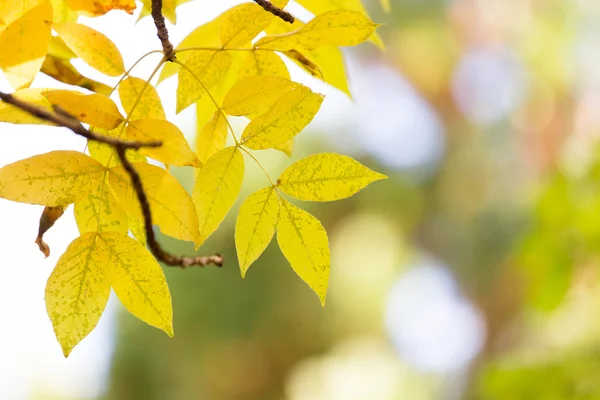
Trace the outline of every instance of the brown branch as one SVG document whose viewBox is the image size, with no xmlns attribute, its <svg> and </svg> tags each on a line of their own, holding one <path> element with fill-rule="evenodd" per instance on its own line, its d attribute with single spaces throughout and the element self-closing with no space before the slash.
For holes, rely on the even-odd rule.
<svg viewBox="0 0 600 400">
<path fill-rule="evenodd" d="M 175 54 L 173 46 L 169 39 L 169 35 L 165 23 L 165 19 L 162 13 L 162 0 L 152 0 L 151 10 L 151 14 L 153 18 L 157 31 L 157 35 L 161 42 L 165 56 L 168 61 L 173 61 L 175 58 Z"/>
<path fill-rule="evenodd" d="M 291 24 L 294 23 L 295 19 L 291 14 L 277 7 L 267 0 L 253 0 L 266 11 L 269 12 L 285 21 Z"/>
<path fill-rule="evenodd" d="M 129 175 L 142 209 L 148 246 L 156 259 L 167 265 L 185 268 L 192 266 L 205 266 L 211 264 L 222 266 L 223 260 L 221 255 L 208 256 L 176 256 L 169 253 L 162 248 L 156 239 L 153 229 L 152 217 L 147 196 L 143 188 L 140 177 L 136 170 L 126 156 L 126 149 L 139 149 L 143 147 L 158 147 L 162 145 L 160 141 L 150 142 L 128 141 L 95 133 L 87 129 L 75 118 L 56 106 L 53 112 L 16 98 L 12 95 L 0 92 L 0 99 L 36 117 L 69 129 L 80 136 L 112 146 L 116 151 L 124 168 Z"/>
</svg>

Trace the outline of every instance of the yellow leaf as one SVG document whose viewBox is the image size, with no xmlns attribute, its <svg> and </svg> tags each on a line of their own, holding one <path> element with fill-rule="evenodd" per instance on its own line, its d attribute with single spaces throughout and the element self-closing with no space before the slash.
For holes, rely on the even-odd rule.
<svg viewBox="0 0 600 400">
<path fill-rule="evenodd" d="M 227 122 L 220 111 L 216 111 L 213 116 L 213 117 L 203 128 L 197 138 L 196 148 L 196 152 L 201 162 L 206 163 L 210 158 L 213 155 L 224 148 L 226 143 L 228 128 Z"/>
<path fill-rule="evenodd" d="M 195 103 L 196 107 L 196 113 L 197 135 L 199 135 L 201 131 L 209 120 L 211 120 L 216 109 L 216 104 L 221 105 L 225 96 L 234 84 L 236 81 L 236 74 L 232 71 L 238 71 L 241 63 L 242 52 L 232 53 L 232 63 L 230 69 L 231 73 L 226 74 L 221 81 L 210 90 L 212 96 L 212 100 L 209 96 L 204 96 Z"/>
<path fill-rule="evenodd" d="M 155 148 L 144 148 L 140 149 L 140 153 L 167 164 L 179 166 L 186 166 L 201 167 L 201 163 L 188 144 L 181 131 L 173 124 L 165 120 L 145 119 L 140 119 L 129 123 L 127 127 L 127 137 L 129 140 L 146 142 L 157 141 L 162 141 L 162 146 Z"/>
<path fill-rule="evenodd" d="M 67 22 L 65 23 L 54 23 L 52 27 L 64 41 L 67 46 L 83 61 L 100 72 L 110 76 L 119 76 L 125 72 L 123 60 L 119 51 L 113 42 L 101 33 L 87 26 L 80 24 Z"/>
<path fill-rule="evenodd" d="M 113 289 L 125 308 L 135 316 L 145 322 L 166 332 L 169 336 L 173 336 L 173 328 L 172 324 L 173 314 L 170 292 L 163 272 L 159 264 L 148 250 L 137 241 L 124 234 L 116 232 L 103 232 L 98 235 L 97 243 L 104 256 L 104 267 L 108 278 Z"/>
<path fill-rule="evenodd" d="M 202 169 L 197 171 L 195 184 L 192 197 L 197 209 L 200 229 L 200 245 L 217 229 L 233 205 L 239 193 L 243 179 L 244 171 L 244 160 L 240 151 L 235 147 L 227 147 L 211 157 Z"/>
<path fill-rule="evenodd" d="M 204 47 L 208 46 L 213 47 L 219 47 L 220 43 L 219 30 L 224 14 L 207 23 L 198 27 L 182 40 L 182 41 L 176 48 L 177 50 L 194 47 Z M 158 80 L 159 83 L 178 72 L 180 68 L 179 64 L 169 63 L 165 63 Z M 178 58 L 184 55 L 185 52 L 178 54 Z"/>
<path fill-rule="evenodd" d="M 320 76 L 313 74 L 313 75 L 350 96 L 351 96 L 348 86 L 348 82 L 344 60 L 344 58 L 341 50 L 334 46 L 324 46 L 306 53 L 309 59 L 317 68 Z M 304 65 L 300 62 L 296 63 L 306 69 L 312 74 L 312 72 Z"/>
<path fill-rule="evenodd" d="M 293 156 L 292 155 L 294 144 L 294 140 L 293 138 L 285 142 L 277 144 L 273 146 L 273 149 L 280 151 L 287 155 L 289 157 Z"/>
<path fill-rule="evenodd" d="M 111 92 L 112 88 L 100 82 L 93 80 L 82 75 L 73 66 L 68 59 L 59 58 L 48 54 L 43 63 L 41 68 L 41 72 L 59 81 L 67 84 L 81 87 L 100 94 L 107 95 Z"/>
<path fill-rule="evenodd" d="M 298 0 L 298 3 L 315 15 L 323 14 L 323 13 L 334 10 L 348 10 L 361 13 L 368 17 L 369 15 L 363 5 L 363 1 L 359 0 Z M 377 46 L 382 49 L 384 48 L 384 44 L 376 31 L 370 38 L 369 40 Z M 379 0 L 382 1 L 390 1 L 388 0 Z"/>
<path fill-rule="evenodd" d="M 190 196 L 176 179 L 165 170 L 153 165 L 142 163 L 135 163 L 134 166 L 140 177 L 149 202 L 154 224 L 158 225 L 163 233 L 181 240 L 192 241 L 197 245 L 201 242 L 198 227 L 198 220 L 195 207 Z M 135 218 L 141 221 L 143 217 L 137 196 L 128 175 L 121 165 L 109 169 L 109 182 L 114 194 L 123 208 Z"/>
<path fill-rule="evenodd" d="M 75 203 L 74 212 L 75 218 L 80 234 L 88 232 L 116 231 L 126 234 L 128 230 L 128 226 L 127 215 L 113 195 L 108 184 L 107 179 L 103 179 L 101 183 L 87 196 Z"/>
<path fill-rule="evenodd" d="M 42 119 L 40 119 L 10 104 L 0 101 L 0 121 L 17 124 L 55 125 L 54 124 Z M 47 89 L 29 88 L 17 90 L 13 95 L 14 97 L 27 102 L 33 105 L 52 111 L 51 103 L 41 94 Z"/>
<path fill-rule="evenodd" d="M 224 48 L 233 48 L 245 46 L 255 38 L 258 34 L 266 29 L 270 24 L 274 16 L 266 11 L 261 7 L 254 3 L 245 3 L 237 6 L 228 12 L 221 25 L 220 32 L 221 43 Z"/>
<path fill-rule="evenodd" d="M 277 240 L 282 252 L 296 273 L 318 296 L 323 307 L 325 305 L 330 269 L 330 254 L 327 233 L 319 221 L 314 216 L 282 199 L 277 230 Z"/>
<path fill-rule="evenodd" d="M 45 299 L 47 311 L 53 326 L 56 337 L 62 348 L 65 358 L 69 355 L 74 347 L 95 328 L 105 308 L 110 292 L 110 284 L 104 273 L 109 254 L 105 246 L 99 246 L 98 233 L 88 232 L 73 241 L 58 261 L 47 282 L 45 293 Z"/>
<path fill-rule="evenodd" d="M 139 78 L 130 76 L 120 83 L 118 90 L 120 99 L 125 112 L 130 113 L 129 120 L 135 120 L 145 118 L 157 119 L 162 120 L 166 119 L 161 100 L 155 88 L 149 83 Z M 145 86 L 145 89 L 133 112 L 131 110 L 135 104 Z"/>
<path fill-rule="evenodd" d="M 144 246 L 146 246 L 146 241 L 147 241 L 145 229 L 145 222 L 134 217 L 130 214 L 127 215 L 128 221 L 128 225 L 129 229 L 135 238 Z"/>
<path fill-rule="evenodd" d="M 301 85 L 281 97 L 273 106 L 270 110 L 254 119 L 247 126 L 242 136 L 242 143 L 246 146 L 252 149 L 264 149 L 271 148 L 276 145 L 286 142 L 302 131 L 312 120 L 318 111 L 323 100 L 323 96 L 314 93 L 306 87 Z"/>
<path fill-rule="evenodd" d="M 232 61 L 232 57 L 228 52 L 216 50 L 197 50 L 184 53 L 179 57 L 180 61 L 190 69 L 191 73 L 186 68 L 180 68 L 178 76 L 179 80 L 177 91 L 177 99 L 176 112 L 178 113 L 201 98 L 206 94 L 206 90 L 210 90 L 214 86 L 221 80 L 228 71 Z"/>
<path fill-rule="evenodd" d="M 50 55 L 56 58 L 63 60 L 69 60 L 77 57 L 75 53 L 72 52 L 60 37 L 56 36 L 52 36 L 49 43 L 47 55 Z"/>
<path fill-rule="evenodd" d="M 59 206 L 71 204 L 85 197 L 95 188 L 101 184 L 101 180 L 104 173 L 104 167 L 94 159 L 82 153 L 74 151 L 54 151 L 44 154 L 35 156 L 7 165 L 0 169 L 0 197 L 10 200 L 19 202 L 52 206 Z"/>
<path fill-rule="evenodd" d="M 323 80 L 323 74 L 318 66 L 304 55 L 300 52 L 294 49 L 288 50 L 282 53 L 284 54 L 295 62 L 302 68 L 308 72 L 313 76 L 319 79 Z"/>
<path fill-rule="evenodd" d="M 31 8 L 27 12 L 12 14 L 12 17 L 20 16 L 7 26 L 0 35 L 0 68 L 12 86 L 16 89 L 24 88 L 29 86 L 39 71 L 46 55 L 51 35 L 51 31 L 47 21 L 51 21 L 53 13 L 51 3 L 46 0 Z M 32 1 L 24 1 L 25 5 L 32 6 Z M 0 13 L 0 18 L 4 17 Z"/>
<path fill-rule="evenodd" d="M 260 39 L 254 46 L 258 48 L 265 48 L 283 51 L 295 49 L 299 49 L 312 50 L 319 47 L 328 45 L 341 46 L 351 46 L 359 44 L 369 38 L 373 33 L 378 25 L 372 22 L 361 13 L 352 11 L 330 11 L 325 13 L 318 15 L 306 24 L 296 31 L 286 34 L 267 36 Z"/>
<path fill-rule="evenodd" d="M 48 0 L 2 0 L 0 3 L 0 34 L 10 25 L 17 20 L 25 15 L 25 14 L 41 4 L 46 2 Z"/>
<path fill-rule="evenodd" d="M 109 145 L 95 141 L 89 139 L 88 144 L 88 150 L 92 158 L 96 160 L 106 167 L 109 168 L 120 164 L 120 160 L 113 147 Z M 107 130 L 99 128 L 93 128 L 94 132 L 102 135 L 126 140 L 126 131 L 122 123 L 120 126 L 112 130 Z M 132 162 L 147 162 L 146 157 L 141 154 L 139 150 L 127 150 L 126 155 L 127 159 Z"/>
<path fill-rule="evenodd" d="M 388 178 L 384 175 L 376 172 L 364 166 L 350 157 L 332 153 L 322 153 L 313 155 L 298 161 L 286 169 L 279 177 L 278 186 L 284 193 L 302 200 L 315 201 L 330 201 L 342 199 L 352 196 L 372 182 Z"/>
<path fill-rule="evenodd" d="M 96 94 L 86 95 L 77 91 L 61 90 L 48 90 L 42 93 L 52 104 L 58 106 L 71 115 L 80 121 L 97 127 L 110 130 L 115 128 L 121 124 L 123 118 L 119 111 L 117 106 L 111 99 L 104 95 L 100 94 Z"/>
<path fill-rule="evenodd" d="M 76 22 L 79 16 L 75 11 L 68 7 L 65 0 L 51 0 L 52 5 L 53 9 L 53 22 L 59 22 L 57 23 L 66 22 Z"/>
<path fill-rule="evenodd" d="M 244 277 L 249 267 L 265 250 L 272 238 L 275 232 L 278 220 L 279 210 L 279 199 L 273 187 L 269 187 L 260 190 L 252 194 L 242 203 L 235 226 L 235 240 L 237 253 L 242 277 Z"/>
<path fill-rule="evenodd" d="M 72 10 L 81 12 L 89 16 L 100 16 L 114 9 L 126 11 L 128 14 L 132 14 L 136 7 L 135 0 L 64 0 Z"/>
<path fill-rule="evenodd" d="M 249 77 L 236 83 L 227 94 L 224 99 L 222 109 L 231 115 L 240 116 L 247 115 L 253 113 L 265 113 L 280 98 L 294 89 L 301 87 L 301 85 L 288 79 L 272 75 L 261 75 Z"/>
<path fill-rule="evenodd" d="M 240 69 L 238 76 L 238 81 L 248 77 L 262 75 L 274 75 L 289 79 L 290 77 L 288 70 L 283 61 L 275 52 L 267 51 L 252 51 L 247 54 Z"/>
</svg>

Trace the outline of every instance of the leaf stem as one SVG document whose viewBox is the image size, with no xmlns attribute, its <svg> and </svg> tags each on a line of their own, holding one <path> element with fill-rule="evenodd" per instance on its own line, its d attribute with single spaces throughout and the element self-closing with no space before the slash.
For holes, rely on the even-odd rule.
<svg viewBox="0 0 600 400">
<path fill-rule="evenodd" d="M 265 169 L 262 165 L 257 159 L 249 150 L 244 147 L 240 145 L 236 146 L 245 152 L 251 157 L 264 173 L 267 178 L 272 186 L 276 187 L 275 183 L 274 183 L 269 175 Z"/>
</svg>

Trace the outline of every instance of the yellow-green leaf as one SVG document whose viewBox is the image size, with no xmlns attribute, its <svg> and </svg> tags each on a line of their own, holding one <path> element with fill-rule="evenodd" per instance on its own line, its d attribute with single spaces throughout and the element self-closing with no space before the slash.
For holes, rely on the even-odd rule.
<svg viewBox="0 0 600 400">
<path fill-rule="evenodd" d="M 299 29 L 293 32 L 286 34 L 266 36 L 260 39 L 255 45 L 255 47 L 273 49 L 283 51 L 295 49 L 299 49 L 312 50 L 319 47 L 328 45 L 341 46 L 351 46 L 359 44 L 369 38 L 373 33 L 378 25 L 371 21 L 361 13 L 353 11 L 345 11 L 331 11 L 318 15 Z"/>
<path fill-rule="evenodd" d="M 271 148 L 276 145 L 286 142 L 302 131 L 312 120 L 318 111 L 323 100 L 323 96 L 318 94 L 313 93 L 310 89 L 304 86 L 299 86 L 284 94 L 273 106 L 270 110 L 254 119 L 248 125 L 244 131 L 242 137 L 242 143 L 246 146 L 252 149 L 264 149 Z"/>
<path fill-rule="evenodd" d="M 79 16 L 75 11 L 68 7 L 65 0 L 51 0 L 52 5 L 53 9 L 53 22 L 76 22 Z"/>
<path fill-rule="evenodd" d="M 135 120 L 145 118 L 158 119 L 162 120 L 166 119 L 161 100 L 154 86 L 139 78 L 131 76 L 121 82 L 118 89 L 121 102 L 126 113 L 130 113 L 129 120 Z M 132 113 L 131 110 L 137 101 L 137 104 Z"/>
<path fill-rule="evenodd" d="M 142 184 L 148 199 L 154 223 L 158 225 L 163 233 L 181 240 L 192 241 L 198 246 L 201 241 L 200 234 L 198 230 L 198 220 L 195 207 L 190 196 L 176 179 L 162 168 L 147 163 L 134 163 L 134 167 L 140 176 Z M 120 165 L 110 169 L 109 180 L 110 185 L 118 201 L 128 214 L 141 221 L 143 217 L 137 196 L 126 171 Z"/>
<path fill-rule="evenodd" d="M 0 197 L 10 200 L 19 202 L 52 206 L 59 206 L 71 204 L 85 197 L 100 184 L 104 171 L 104 167 L 94 159 L 82 153 L 74 151 L 55 151 L 31 157 L 0 168 Z"/>
<path fill-rule="evenodd" d="M 272 75 L 262 75 L 249 77 L 236 83 L 224 98 L 222 109 L 231 115 L 240 116 L 248 115 L 252 113 L 265 113 L 279 99 L 285 94 L 296 88 L 301 87 L 301 85 L 288 79 Z"/>
<path fill-rule="evenodd" d="M 23 110 L 0 100 L 0 121 L 17 124 L 55 125 L 54 124 L 42 119 L 38 118 Z M 30 104 L 40 107 L 49 111 L 52 111 L 52 106 L 48 100 L 41 94 L 47 89 L 31 88 L 24 88 L 13 93 L 13 96 Z"/>
<path fill-rule="evenodd" d="M 279 200 L 274 188 L 270 187 L 259 190 L 252 194 L 242 203 L 235 226 L 235 240 L 237 253 L 242 277 L 244 277 L 249 267 L 265 250 L 272 238 L 275 232 L 278 220 L 279 210 Z"/>
<path fill-rule="evenodd" d="M 278 186 L 284 193 L 302 200 L 315 201 L 330 201 L 342 199 L 352 196 L 372 182 L 388 178 L 384 175 L 376 172 L 364 166 L 350 157 L 332 153 L 322 153 L 313 155 L 298 161 L 286 169 L 279 177 Z"/>
<path fill-rule="evenodd" d="M 154 148 L 144 148 L 140 149 L 140 153 L 169 165 L 201 167 L 201 163 L 188 144 L 182 132 L 173 124 L 165 120 L 145 119 L 140 119 L 129 123 L 127 127 L 127 137 L 129 140 L 146 142 L 161 141 L 162 146 Z"/>
<path fill-rule="evenodd" d="M 283 61 L 275 52 L 267 51 L 252 51 L 247 54 L 243 62 L 238 75 L 238 80 L 243 80 L 243 79 L 251 76 L 266 75 L 276 75 L 290 80 L 290 76 L 287 67 Z"/>
<path fill-rule="evenodd" d="M 87 26 L 76 23 L 67 22 L 63 23 L 55 23 L 51 26 L 60 36 L 68 47 L 80 58 L 86 63 L 97 70 L 109 76 L 119 76 L 125 72 L 123 60 L 121 55 L 118 49 L 113 42 L 101 33 Z"/>
<path fill-rule="evenodd" d="M 179 80 L 177 91 L 176 112 L 178 113 L 201 98 L 206 95 L 206 91 L 209 90 L 219 82 L 229 70 L 232 62 L 232 57 L 228 52 L 216 50 L 198 50 L 182 53 L 179 59 L 188 69 L 181 67 L 178 74 Z"/>
<path fill-rule="evenodd" d="M 88 140 L 88 150 L 91 156 L 92 157 L 106 167 L 110 168 L 121 163 L 113 146 L 91 140 Z M 93 132 L 107 136 L 125 140 L 126 138 L 126 131 L 122 123 L 120 126 L 112 130 L 107 130 L 99 128 L 92 128 Z M 126 151 L 126 158 L 132 162 L 146 162 L 146 157 L 141 154 L 139 150 L 131 150 Z"/>
<path fill-rule="evenodd" d="M 300 278 L 305 281 L 318 296 L 323 306 L 325 305 L 330 269 L 330 254 L 327 233 L 319 221 L 314 216 L 283 199 L 282 198 L 277 229 L 277 240 L 282 252 Z"/>
<path fill-rule="evenodd" d="M 136 7 L 135 0 L 64 0 L 70 8 L 83 14 L 89 16 L 100 16 L 112 10 L 121 10 L 125 11 L 129 14 L 132 14 Z"/>
<path fill-rule="evenodd" d="M 221 43 L 224 48 L 234 48 L 244 46 L 253 40 L 256 36 L 270 25 L 273 15 L 267 12 L 261 7 L 254 3 L 245 3 L 237 6 L 228 12 L 221 25 L 220 32 Z"/>
<path fill-rule="evenodd" d="M 53 326 L 56 337 L 62 348 L 65 358 L 69 355 L 74 347 L 95 328 L 105 308 L 110 292 L 110 284 L 104 273 L 104 269 L 109 255 L 105 246 L 98 246 L 99 242 L 97 233 L 91 232 L 84 234 L 72 242 L 58 261 L 47 282 L 45 293 L 45 299 L 47 311 Z"/>
<path fill-rule="evenodd" d="M 11 19 L 17 17 L 0 33 L 0 68 L 11 85 L 16 89 L 24 88 L 29 86 L 39 71 L 46 55 L 51 34 L 50 27 L 46 21 L 51 21 L 53 13 L 51 3 L 46 0 L 38 2 L 34 5 L 33 1 L 10 2 L 6 5 L 11 11 L 7 17 Z M 25 12 L 15 10 L 13 6 L 29 10 Z M 0 14 L 0 19 L 4 18 L 4 15 Z"/>
<path fill-rule="evenodd" d="M 76 91 L 64 90 L 48 90 L 42 93 L 52 104 L 58 106 L 65 111 L 80 121 L 97 127 L 110 130 L 116 128 L 123 121 L 123 117 L 120 113 L 117 106 L 111 99 L 104 95 L 100 94 L 93 94 L 87 95 Z"/>
<path fill-rule="evenodd" d="M 385 12 L 389 14 L 391 11 L 391 0 L 380 0 L 380 3 Z"/>
<path fill-rule="evenodd" d="M 210 158 L 213 155 L 224 148 L 226 144 L 228 129 L 227 122 L 223 115 L 220 111 L 216 111 L 213 116 L 213 117 L 204 127 L 198 136 L 196 146 L 196 152 L 201 162 L 206 163 Z"/>
<path fill-rule="evenodd" d="M 233 205 L 239 193 L 243 179 L 244 171 L 244 160 L 240 151 L 235 147 L 227 147 L 211 157 L 202 169 L 197 171 L 195 184 L 192 197 L 197 209 L 200 229 L 200 243 L 204 242 L 220 225 Z"/>
<path fill-rule="evenodd" d="M 128 224 L 127 215 L 114 197 L 108 184 L 107 179 L 103 179 L 103 181 L 87 196 L 75 203 L 74 212 L 75 218 L 80 234 L 88 232 L 116 231 L 126 234 L 128 230 Z"/>
<path fill-rule="evenodd" d="M 105 255 L 105 268 L 106 274 L 114 291 L 126 309 L 139 319 L 166 332 L 169 336 L 173 336 L 173 328 L 172 324 L 173 316 L 171 297 L 164 274 L 159 264 L 148 250 L 137 241 L 124 234 L 116 232 L 103 232 L 98 235 L 97 243 Z"/>
</svg>

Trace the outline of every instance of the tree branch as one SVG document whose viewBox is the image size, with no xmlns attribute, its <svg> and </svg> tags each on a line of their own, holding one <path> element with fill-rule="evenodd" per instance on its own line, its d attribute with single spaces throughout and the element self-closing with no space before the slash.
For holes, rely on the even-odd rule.
<svg viewBox="0 0 600 400">
<path fill-rule="evenodd" d="M 12 95 L 0 92 L 0 99 L 36 117 L 69 129 L 73 132 L 88 139 L 104 143 L 113 147 L 130 178 L 142 210 L 148 246 L 156 259 L 167 265 L 185 268 L 193 266 L 205 266 L 211 264 L 221 266 L 223 262 L 222 255 L 207 256 L 176 256 L 169 253 L 162 248 L 156 239 L 154 232 L 151 212 L 148 199 L 141 182 L 140 176 L 126 156 L 126 149 L 139 149 L 145 147 L 159 147 L 163 143 L 159 141 L 149 142 L 129 141 L 98 134 L 87 129 L 75 118 L 59 108 L 55 106 L 55 112 L 51 112 L 45 109 L 18 99 Z"/>
<path fill-rule="evenodd" d="M 161 42 L 165 56 L 168 61 L 173 61 L 175 58 L 175 54 L 173 46 L 169 39 L 169 35 L 165 23 L 165 19 L 162 13 L 162 0 L 152 0 L 151 12 L 157 31 L 157 35 Z"/>
<path fill-rule="evenodd" d="M 287 22 L 291 24 L 294 23 L 295 19 L 291 14 L 277 7 L 267 0 L 254 0 L 257 4 L 261 6 L 265 11 L 269 12 Z"/>
</svg>

